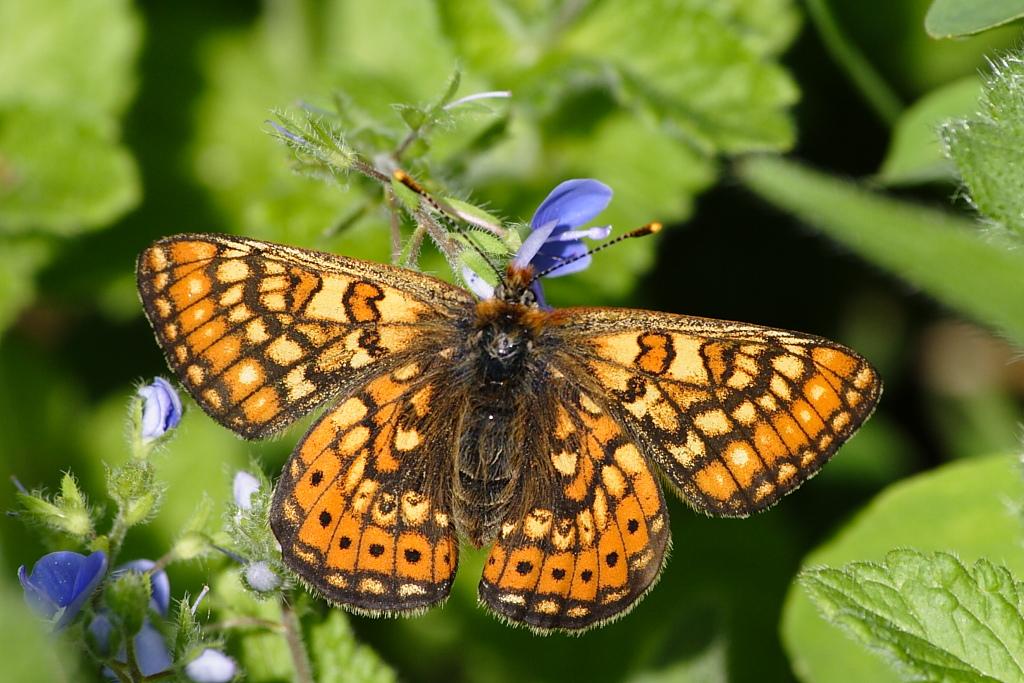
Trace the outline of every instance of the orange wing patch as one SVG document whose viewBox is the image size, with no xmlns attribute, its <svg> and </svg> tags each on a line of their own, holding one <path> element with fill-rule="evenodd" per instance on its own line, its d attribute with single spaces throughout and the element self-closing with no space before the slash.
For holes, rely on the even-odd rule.
<svg viewBox="0 0 1024 683">
<path fill-rule="evenodd" d="M 535 455 L 542 461 L 537 469 L 536 496 L 525 502 L 526 512 L 506 521 L 487 560 L 479 591 L 481 601 L 501 616 L 539 630 L 587 628 L 624 614 L 648 589 L 659 575 L 668 541 L 668 519 L 661 491 L 644 456 L 622 431 L 618 424 L 589 398 L 566 389 L 570 396 L 536 408 L 538 414 L 551 414 L 555 423 L 543 429 L 547 446 Z"/>
<path fill-rule="evenodd" d="M 373 366 L 392 363 L 395 356 L 414 352 L 417 346 L 451 341 L 451 319 L 471 304 L 471 297 L 461 290 L 433 278 L 397 268 L 240 238 L 214 235 L 184 235 L 161 240 L 141 254 L 137 267 L 138 286 L 147 315 L 172 369 L 202 408 L 219 422 L 247 438 L 260 438 L 283 427 L 342 389 L 342 384 L 359 385 Z"/>
<path fill-rule="evenodd" d="M 425 364 L 413 362 L 372 380 L 321 418 L 298 446 L 277 485 L 270 521 L 286 562 L 329 600 L 366 613 L 407 612 L 425 608 L 446 598 L 456 572 L 458 551 L 443 475 L 451 467 L 435 454 L 449 454 L 452 431 L 445 420 L 453 411 L 432 412 L 417 405 L 415 398 L 432 387 Z M 409 434 L 421 435 L 415 444 Z"/>
<path fill-rule="evenodd" d="M 586 309 L 563 312 L 563 335 L 583 348 L 581 354 L 559 356 L 567 374 L 589 378 L 595 395 L 605 397 L 607 409 L 635 432 L 644 450 L 661 466 L 688 503 L 707 514 L 741 517 L 769 506 L 817 472 L 871 413 L 881 393 L 881 382 L 872 367 L 853 351 L 825 339 L 762 327 L 650 312 L 609 309 Z"/>
</svg>

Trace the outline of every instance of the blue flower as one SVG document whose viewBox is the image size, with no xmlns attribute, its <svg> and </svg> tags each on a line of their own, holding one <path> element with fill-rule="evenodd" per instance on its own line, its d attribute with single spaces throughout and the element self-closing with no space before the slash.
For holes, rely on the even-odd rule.
<svg viewBox="0 0 1024 683">
<path fill-rule="evenodd" d="M 159 630 L 147 619 L 140 630 L 134 637 L 133 641 L 136 664 L 144 676 L 150 676 L 169 670 L 173 664 L 170 653 Z M 99 612 L 89 625 L 89 631 L 100 653 L 105 656 L 109 654 L 108 650 L 113 626 L 107 613 Z M 126 646 L 122 645 L 114 659 L 123 664 L 127 662 Z M 116 680 L 116 677 L 110 669 L 103 669 L 108 678 Z"/>
<path fill-rule="evenodd" d="M 151 441 L 161 436 L 178 425 L 182 415 L 182 405 L 178 396 L 172 385 L 161 377 L 157 377 L 151 384 L 139 388 L 136 394 L 144 399 L 141 429 L 141 434 L 143 441 Z"/>
<path fill-rule="evenodd" d="M 46 555 L 36 562 L 31 573 L 27 573 L 24 565 L 18 569 L 19 579 L 25 592 L 26 602 L 39 614 L 49 619 L 54 619 L 54 629 L 61 629 L 75 617 L 103 579 L 107 568 L 107 558 L 103 552 L 98 551 L 86 556 L 71 551 L 60 551 Z"/>
<path fill-rule="evenodd" d="M 148 676 L 168 670 L 172 665 L 172 658 L 161 633 L 147 618 L 138 633 L 134 635 L 134 646 L 136 662 L 141 672 Z M 170 605 L 170 588 L 168 575 L 163 570 L 150 574 L 151 594 L 150 607 L 162 616 L 166 616 Z M 108 612 L 104 610 L 97 613 L 90 623 L 89 630 L 100 652 L 107 655 L 110 645 L 110 635 L 113 629 Z M 146 559 L 138 559 L 120 566 L 114 570 L 114 574 L 130 571 L 141 572 L 149 572 L 156 566 L 153 561 Z M 114 659 L 124 664 L 127 660 L 126 648 L 122 645 Z M 114 678 L 112 671 L 107 678 Z"/>
<path fill-rule="evenodd" d="M 588 247 L 581 239 L 604 239 L 610 232 L 610 226 L 582 229 L 576 229 L 592 220 L 606 208 L 612 197 L 612 190 L 606 185 L 594 179 L 572 179 L 559 184 L 539 206 L 531 221 L 531 233 L 523 243 L 513 262 L 518 267 L 532 266 L 535 273 L 546 273 L 546 277 L 557 277 L 582 271 L 590 265 L 591 257 L 586 254 Z M 564 267 L 557 267 L 559 263 L 568 262 Z"/>
<path fill-rule="evenodd" d="M 237 670 L 237 666 L 234 660 L 218 650 L 207 648 L 185 666 L 185 673 L 189 679 L 198 683 L 226 683 L 235 677 Z"/>
</svg>

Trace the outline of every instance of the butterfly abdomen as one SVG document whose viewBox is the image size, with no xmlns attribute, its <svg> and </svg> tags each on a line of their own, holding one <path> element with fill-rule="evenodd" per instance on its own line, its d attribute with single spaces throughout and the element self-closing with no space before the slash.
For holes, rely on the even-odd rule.
<svg viewBox="0 0 1024 683">
<path fill-rule="evenodd" d="M 478 548 L 493 539 L 501 522 L 506 518 L 518 484 L 514 447 L 509 441 L 512 414 L 509 404 L 495 400 L 499 392 L 484 392 L 468 404 L 460 431 L 453 484 L 453 509 L 456 526 L 465 538 Z"/>
<path fill-rule="evenodd" d="M 476 546 L 484 545 L 495 537 L 501 523 L 507 520 L 521 486 L 524 445 L 521 424 L 527 387 L 537 372 L 537 343 L 545 313 L 536 308 L 494 299 L 478 303 L 474 328 L 470 333 L 462 361 L 472 387 L 460 425 L 453 490 L 453 508 L 456 524 L 463 536 Z"/>
</svg>

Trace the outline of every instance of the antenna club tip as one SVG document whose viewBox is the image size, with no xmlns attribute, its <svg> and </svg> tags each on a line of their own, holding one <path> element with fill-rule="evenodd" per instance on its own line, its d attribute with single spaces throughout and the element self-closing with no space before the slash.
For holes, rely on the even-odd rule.
<svg viewBox="0 0 1024 683">
<path fill-rule="evenodd" d="M 622 236 L 624 238 L 628 238 L 641 237 L 658 233 L 663 227 L 661 223 L 657 222 L 652 222 Z"/>
<path fill-rule="evenodd" d="M 423 195 L 425 194 L 425 190 L 406 172 L 399 168 L 394 170 L 391 177 L 397 182 L 405 186 L 418 194 Z"/>
</svg>

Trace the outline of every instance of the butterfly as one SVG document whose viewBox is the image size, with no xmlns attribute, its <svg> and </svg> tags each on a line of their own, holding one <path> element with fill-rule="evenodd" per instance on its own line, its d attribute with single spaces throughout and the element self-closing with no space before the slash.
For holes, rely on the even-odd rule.
<svg viewBox="0 0 1024 683">
<path fill-rule="evenodd" d="M 287 565 L 325 598 L 358 613 L 413 614 L 446 600 L 456 574 L 460 540 L 490 548 L 479 587 L 479 600 L 503 619 L 541 631 L 586 629 L 623 615 L 652 587 L 662 569 L 670 537 L 666 503 L 657 480 L 659 470 L 688 505 L 711 516 L 743 517 L 768 507 L 816 473 L 872 412 L 882 389 L 877 372 L 851 349 L 819 337 L 753 325 L 623 308 L 548 308 L 538 301 L 535 274 L 529 262 L 553 231 L 550 223 L 511 264 L 497 289 L 476 284 L 470 291 L 412 270 L 235 236 L 190 233 L 154 242 L 138 259 L 137 280 L 144 308 L 170 366 L 193 398 L 213 419 L 247 439 L 268 437 L 325 402 L 330 404 L 291 454 L 275 489 L 269 520 Z"/>
</svg>

